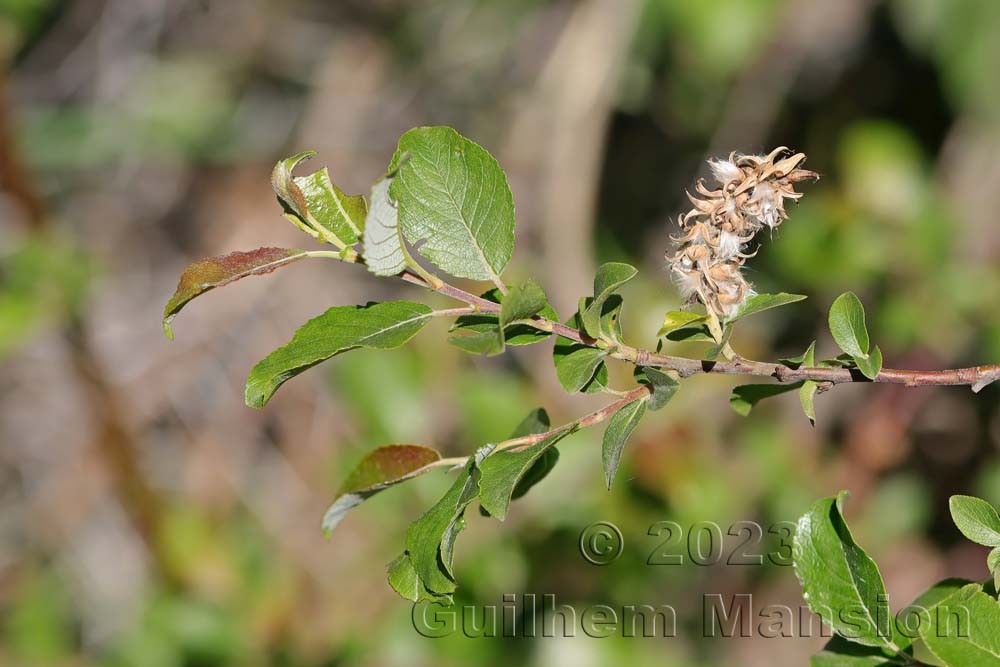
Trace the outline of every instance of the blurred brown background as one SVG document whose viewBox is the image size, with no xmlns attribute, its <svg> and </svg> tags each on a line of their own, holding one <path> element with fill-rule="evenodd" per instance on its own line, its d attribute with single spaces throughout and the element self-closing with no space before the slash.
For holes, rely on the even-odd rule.
<svg viewBox="0 0 1000 667">
<path fill-rule="evenodd" d="M 993 362 L 1000 358 L 1000 77 L 1000 4 L 991 0 L 424 0 L 0 0 L 0 178 L 0 665 L 187 667 L 237 665 L 584 665 L 803 664 L 823 639 L 702 639 L 700 602 L 705 593 L 752 593 L 756 603 L 802 604 L 793 571 L 783 567 L 649 567 L 643 562 L 660 540 L 645 534 L 652 521 L 793 521 L 816 497 L 851 488 L 850 517 L 860 541 L 880 561 L 897 610 L 938 577 L 985 577 L 978 548 L 961 542 L 946 514 L 949 493 L 977 493 L 1000 504 L 1000 390 L 842 386 L 818 399 L 819 424 L 810 429 L 792 393 L 740 419 L 728 408 L 729 378 L 690 379 L 669 408 L 648 418 L 629 447 L 614 492 L 604 490 L 597 432 L 577 434 L 562 447 L 562 463 L 500 523 L 473 516 L 457 550 L 460 604 L 499 604 L 502 593 L 551 593 L 570 605 L 673 604 L 680 617 L 673 639 L 423 639 L 410 626 L 410 607 L 385 585 L 383 568 L 402 548 L 406 525 L 446 487 L 440 474 L 382 494 L 351 514 L 328 543 L 318 522 L 345 472 L 372 446 L 418 441 L 457 456 L 506 435 L 527 411 L 542 404 L 561 422 L 601 402 L 562 394 L 553 378 L 547 343 L 487 361 L 451 348 L 438 324 L 398 352 L 353 352 L 294 379 L 260 412 L 243 406 L 243 382 L 249 367 L 327 306 L 425 294 L 335 262 L 306 263 L 205 296 L 182 313 L 173 344 L 160 333 L 161 309 L 188 261 L 234 250 L 310 243 L 282 219 L 267 180 L 275 160 L 311 147 L 345 192 L 365 192 L 383 172 L 400 133 L 417 124 L 448 124 L 492 150 L 508 173 L 519 216 L 513 276 L 538 276 L 560 314 L 570 313 L 601 260 L 630 261 L 643 271 L 626 292 L 625 332 L 637 344 L 652 346 L 663 313 L 679 304 L 661 262 L 672 224 L 707 155 L 794 146 L 823 177 L 751 264 L 758 290 L 808 294 L 808 301 L 747 320 L 733 341 L 740 353 L 761 359 L 799 354 L 813 338 L 832 357 L 824 316 L 831 299 L 849 288 L 861 294 L 888 366 L 926 368 Z M 590 567 L 576 552 L 578 532 L 597 519 L 613 521 L 624 530 L 626 556 L 607 568 Z M 628 369 L 612 369 L 618 386 L 628 386 Z"/>
</svg>

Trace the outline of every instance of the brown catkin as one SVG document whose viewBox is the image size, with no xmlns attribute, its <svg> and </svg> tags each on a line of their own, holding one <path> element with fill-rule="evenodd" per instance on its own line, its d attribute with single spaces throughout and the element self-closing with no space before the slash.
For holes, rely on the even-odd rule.
<svg viewBox="0 0 1000 667">
<path fill-rule="evenodd" d="M 719 188 L 710 191 L 702 179 L 697 182 L 695 194 L 687 193 L 693 207 L 677 220 L 682 233 L 672 239 L 676 246 L 665 255 L 672 275 L 682 295 L 692 303 L 699 302 L 722 320 L 730 318 L 744 301 L 755 292 L 742 274 L 742 266 L 753 253 L 747 254 L 748 245 L 760 230 L 777 228 L 787 216 L 784 206 L 784 199 L 796 200 L 803 195 L 794 190 L 795 182 L 818 179 L 818 173 L 799 168 L 807 157 L 802 153 L 792 154 L 786 147 L 779 147 L 766 156 L 730 154 L 728 159 L 707 161 Z"/>
</svg>

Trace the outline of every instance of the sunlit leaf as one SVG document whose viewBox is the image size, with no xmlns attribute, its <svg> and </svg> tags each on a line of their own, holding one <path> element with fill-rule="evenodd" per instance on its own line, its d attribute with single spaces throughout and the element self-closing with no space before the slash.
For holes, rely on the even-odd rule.
<svg viewBox="0 0 1000 667">
<path fill-rule="evenodd" d="M 872 380 L 876 379 L 882 368 L 882 354 L 880 348 L 876 345 L 871 350 L 867 357 L 856 357 L 855 362 L 859 370 L 868 378 Z"/>
<path fill-rule="evenodd" d="M 931 614 L 931 621 L 923 630 L 921 637 L 932 653 L 949 667 L 994 667 L 1000 664 L 1000 602 L 983 592 L 981 584 L 969 584 L 939 603 L 939 613 Z"/>
<path fill-rule="evenodd" d="M 793 561 L 796 574 L 803 588 L 803 595 L 810 609 L 842 636 L 860 644 L 884 648 L 898 652 L 900 647 L 894 642 L 895 628 L 889 613 L 886 589 L 877 565 L 854 540 L 842 514 L 846 492 L 842 492 L 836 497 L 826 498 L 815 503 L 798 521 L 793 543 Z"/>
<path fill-rule="evenodd" d="M 704 322 L 707 318 L 703 315 L 687 311 L 669 311 L 664 318 L 663 324 L 657 334 L 657 337 L 662 337 L 681 328 L 697 323 Z"/>
<path fill-rule="evenodd" d="M 402 345 L 423 328 L 432 317 L 432 309 L 423 304 L 402 301 L 369 304 L 365 306 L 344 306 L 334 307 L 303 325 L 288 344 L 275 350 L 252 369 L 246 383 L 246 404 L 251 407 L 263 407 L 275 392 L 285 381 L 339 353 L 356 348 L 390 349 Z"/>
<path fill-rule="evenodd" d="M 800 295 L 784 293 L 776 294 L 755 294 L 750 296 L 741 303 L 732 317 L 728 318 L 727 322 L 734 322 L 738 320 L 760 312 L 806 299 L 806 295 Z"/>
<path fill-rule="evenodd" d="M 970 496 L 954 495 L 949 499 L 949 508 L 953 521 L 963 535 L 970 540 L 978 544 L 991 547 L 1000 547 L 1000 516 L 994 506 L 982 499 Z"/>
<path fill-rule="evenodd" d="M 870 344 L 865 322 L 865 314 L 863 306 L 859 298 L 852 292 L 846 292 L 838 297 L 831 306 L 829 314 L 829 327 L 834 340 L 843 351 L 854 358 L 867 358 Z"/>
<path fill-rule="evenodd" d="M 400 168 L 390 190 L 399 208 L 399 224 L 407 240 L 416 247 L 418 252 L 444 271 L 456 277 L 497 281 L 511 257 L 514 243 L 514 204 L 506 177 L 496 159 L 480 146 L 449 127 L 421 127 L 407 131 L 400 139 L 392 165 Z"/>
</svg>

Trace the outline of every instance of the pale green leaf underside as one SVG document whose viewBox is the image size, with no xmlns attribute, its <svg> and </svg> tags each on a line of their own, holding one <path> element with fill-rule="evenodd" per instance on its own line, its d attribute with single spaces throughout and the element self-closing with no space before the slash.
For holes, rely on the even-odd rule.
<svg viewBox="0 0 1000 667">
<path fill-rule="evenodd" d="M 585 309 L 581 310 L 581 319 L 586 333 L 592 337 L 597 338 L 601 336 L 601 318 L 606 301 L 623 285 L 636 276 L 638 272 L 636 268 L 628 264 L 618 262 L 604 263 L 599 267 L 594 280 L 594 296 Z"/>
<path fill-rule="evenodd" d="M 382 179 L 372 187 L 370 207 L 368 211 L 363 235 L 364 249 L 364 259 L 369 271 L 379 276 L 391 276 L 399 274 L 406 266 L 406 257 L 403 244 L 403 240 L 398 227 L 398 210 L 389 197 L 391 179 Z"/>
<path fill-rule="evenodd" d="M 424 304 L 400 301 L 369 304 L 365 306 L 344 306 L 334 307 L 308 322 L 299 329 L 289 343 L 275 350 L 251 370 L 246 387 L 246 404 L 251 407 L 263 407 L 281 384 L 311 367 L 341 352 L 360 347 L 379 349 L 390 349 L 402 345 L 426 325 L 432 316 L 432 310 Z"/>
<path fill-rule="evenodd" d="M 513 253 L 515 220 L 513 199 L 504 173 L 495 158 L 480 146 L 447 127 L 420 127 L 406 132 L 400 139 L 392 165 L 400 165 L 398 174 L 391 186 L 391 193 L 399 208 L 399 224 L 407 240 L 416 247 L 419 253 L 440 268 L 453 276 L 478 280 L 497 280 Z"/>
</svg>

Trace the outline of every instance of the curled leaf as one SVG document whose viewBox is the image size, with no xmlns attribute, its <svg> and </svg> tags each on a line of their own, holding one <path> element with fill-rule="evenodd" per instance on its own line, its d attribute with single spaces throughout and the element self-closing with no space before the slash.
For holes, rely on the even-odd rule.
<svg viewBox="0 0 1000 667">
<path fill-rule="evenodd" d="M 169 339 L 173 339 L 171 323 L 176 314 L 192 299 L 214 288 L 223 286 L 247 276 L 262 275 L 307 256 L 307 252 L 303 250 L 271 247 L 265 247 L 247 252 L 238 251 L 227 255 L 202 259 L 191 264 L 182 272 L 175 292 L 167 303 L 164 310 L 163 325 L 164 332 Z"/>
</svg>

